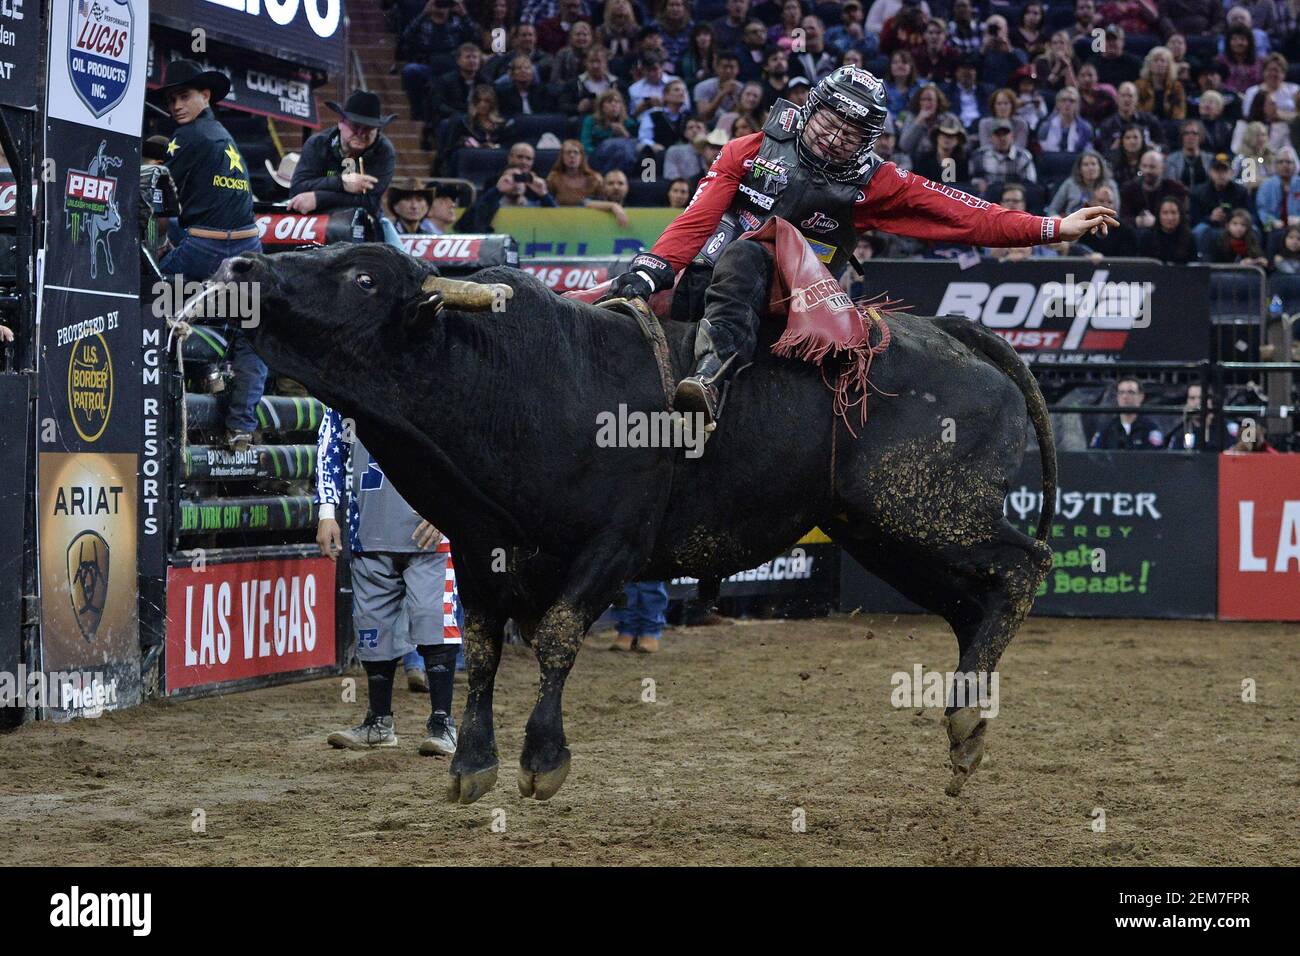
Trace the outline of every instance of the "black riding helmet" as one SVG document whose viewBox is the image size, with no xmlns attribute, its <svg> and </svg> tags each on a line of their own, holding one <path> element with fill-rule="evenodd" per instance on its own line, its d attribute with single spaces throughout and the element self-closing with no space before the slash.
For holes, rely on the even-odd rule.
<svg viewBox="0 0 1300 956">
<path fill-rule="evenodd" d="M 887 102 L 883 84 L 871 73 L 858 67 L 842 66 L 815 85 L 801 111 L 801 134 L 797 143 L 798 154 L 802 163 L 834 180 L 848 182 L 857 179 L 865 169 L 869 155 L 886 122 Z M 819 110 L 829 110 L 844 124 L 858 130 L 862 143 L 850 156 L 840 159 L 820 155 L 816 148 L 805 143 L 803 129 Z"/>
</svg>

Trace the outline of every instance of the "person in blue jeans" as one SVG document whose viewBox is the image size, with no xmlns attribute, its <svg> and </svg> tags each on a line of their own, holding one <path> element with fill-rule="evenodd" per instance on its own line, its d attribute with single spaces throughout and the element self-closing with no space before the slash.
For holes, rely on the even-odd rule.
<svg viewBox="0 0 1300 956">
<path fill-rule="evenodd" d="M 179 59 L 167 64 L 164 85 L 150 95 L 163 103 L 177 127 L 166 147 L 166 163 L 176 185 L 180 209 L 181 240 L 159 265 L 165 275 L 181 274 L 186 281 L 202 281 L 211 277 L 226 258 L 263 249 L 254 219 L 248 168 L 233 138 L 215 117 L 211 108 L 230 92 L 230 80 L 218 70 L 205 70 L 193 60 Z M 255 410 L 265 387 L 267 368 L 253 349 L 242 323 L 256 320 L 256 316 L 235 316 L 227 353 L 235 375 L 226 421 L 226 441 L 236 452 L 248 449 L 256 424 Z"/>
<path fill-rule="evenodd" d="M 666 626 L 665 615 L 669 601 L 667 589 L 664 582 L 633 582 L 625 585 L 625 605 L 614 609 L 617 633 L 611 649 L 625 651 L 635 650 L 644 653 L 656 653 L 660 648 L 661 635 Z"/>
</svg>

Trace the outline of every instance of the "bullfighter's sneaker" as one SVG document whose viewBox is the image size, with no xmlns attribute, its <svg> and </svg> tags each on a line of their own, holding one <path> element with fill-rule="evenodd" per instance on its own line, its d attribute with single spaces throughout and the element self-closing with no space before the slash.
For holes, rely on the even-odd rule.
<svg viewBox="0 0 1300 956">
<path fill-rule="evenodd" d="M 617 634 L 610 646 L 609 650 L 620 651 L 632 651 L 634 639 L 631 635 L 625 634 Z"/>
<path fill-rule="evenodd" d="M 428 679 L 425 670 L 417 667 L 407 667 L 405 671 L 408 684 L 408 689 L 413 692 L 422 692 L 427 693 L 429 689 Z"/>
<path fill-rule="evenodd" d="M 643 635 L 638 638 L 636 644 L 636 650 L 641 653 L 657 653 L 660 649 L 660 637 L 648 636 Z"/>
<path fill-rule="evenodd" d="M 347 730 L 332 732 L 326 740 L 332 747 L 361 750 L 396 747 L 398 742 L 394 727 L 394 721 L 391 715 L 380 717 L 368 712 L 364 721 L 356 727 Z"/>
<path fill-rule="evenodd" d="M 426 725 L 428 735 L 420 744 L 418 750 L 421 755 L 432 756 L 453 756 L 457 746 L 457 734 L 453 718 L 449 715 L 439 714 L 431 715 Z"/>
</svg>

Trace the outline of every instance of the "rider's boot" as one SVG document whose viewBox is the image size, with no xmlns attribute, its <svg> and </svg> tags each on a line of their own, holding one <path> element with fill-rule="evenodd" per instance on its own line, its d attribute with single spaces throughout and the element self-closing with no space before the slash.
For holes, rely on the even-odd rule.
<svg viewBox="0 0 1300 956">
<path fill-rule="evenodd" d="M 694 373 L 681 381 L 676 388 L 673 401 L 674 410 L 686 414 L 702 414 L 705 431 L 711 431 L 715 428 L 719 415 L 722 388 L 736 367 L 738 354 L 735 350 L 720 350 L 711 334 L 711 323 L 706 318 L 699 323 L 695 348 L 696 362 Z"/>
</svg>

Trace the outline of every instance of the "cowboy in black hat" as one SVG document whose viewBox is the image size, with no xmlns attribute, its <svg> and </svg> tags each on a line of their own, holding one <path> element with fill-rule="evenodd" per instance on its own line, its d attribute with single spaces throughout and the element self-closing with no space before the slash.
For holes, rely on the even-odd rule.
<svg viewBox="0 0 1300 956">
<path fill-rule="evenodd" d="M 406 234 L 424 233 L 428 234 L 433 232 L 432 226 L 427 217 L 433 201 L 433 189 L 412 176 L 394 180 L 385 197 L 389 212 L 399 233 Z"/>
<path fill-rule="evenodd" d="M 392 179 L 396 164 L 396 154 L 391 142 L 380 132 L 395 116 L 382 114 L 380 98 L 373 92 L 358 90 L 352 93 L 342 107 L 328 100 L 326 105 L 340 116 L 338 127 L 313 134 L 303 146 L 301 158 L 292 180 L 290 208 L 301 213 L 347 207 L 363 207 L 378 221 L 382 213 L 382 198 Z"/>
<path fill-rule="evenodd" d="M 259 232 L 254 222 L 249 170 L 233 138 L 213 114 L 212 107 L 230 92 L 230 81 L 221 71 L 206 69 L 191 59 L 177 59 L 166 65 L 163 85 L 150 96 L 165 106 L 177 127 L 165 148 L 165 161 L 176 185 L 183 239 L 159 264 L 164 274 L 181 274 L 189 281 L 207 280 L 226 258 L 261 250 Z M 248 448 L 256 425 L 255 408 L 263 393 L 267 369 L 250 345 L 238 322 L 234 324 L 228 353 L 236 375 L 226 421 L 228 443 L 239 451 Z"/>
</svg>

